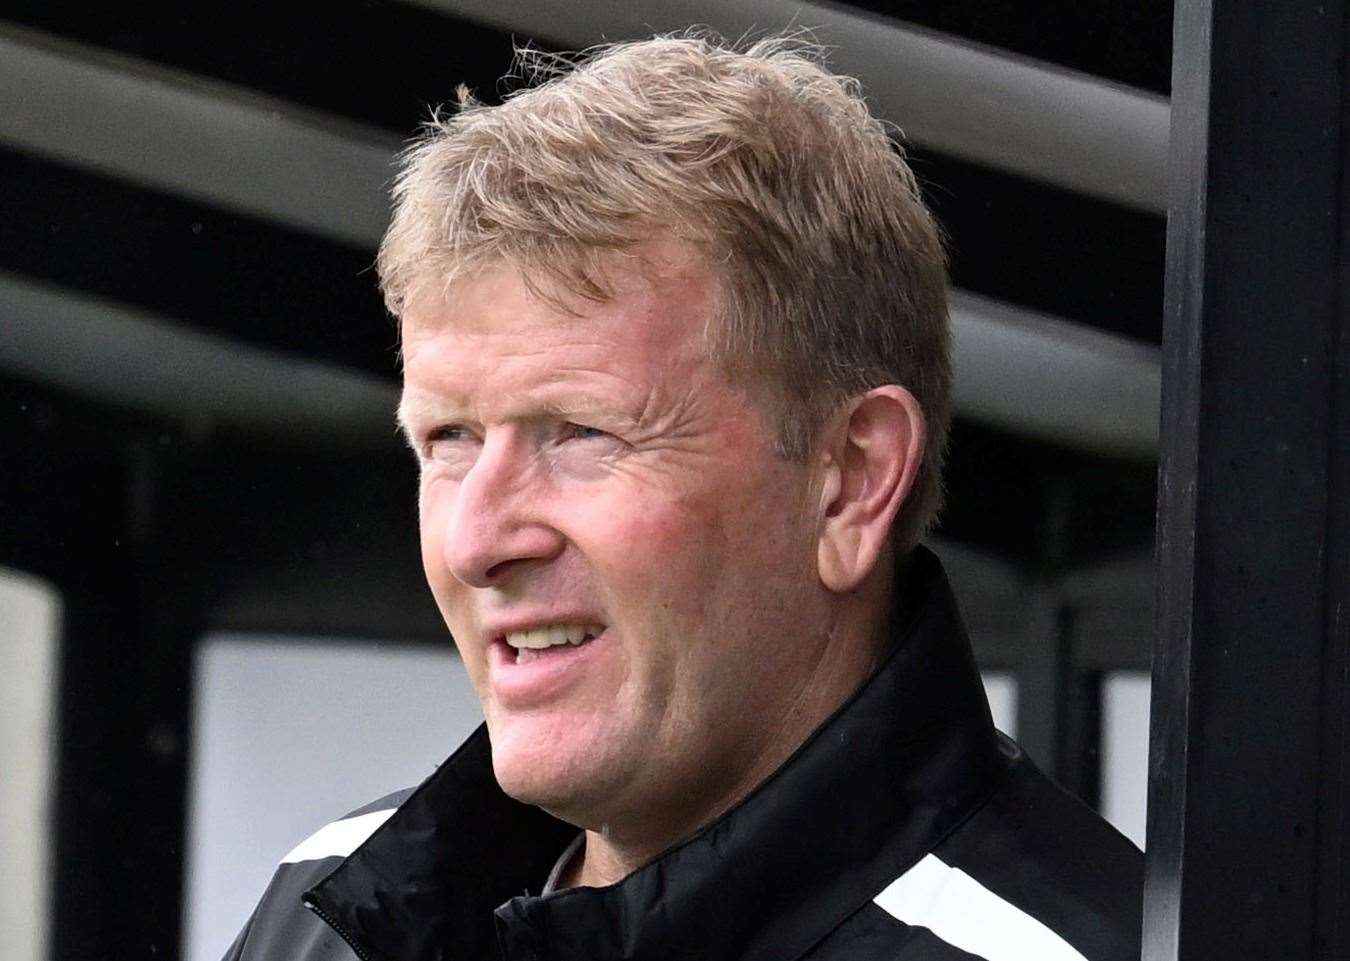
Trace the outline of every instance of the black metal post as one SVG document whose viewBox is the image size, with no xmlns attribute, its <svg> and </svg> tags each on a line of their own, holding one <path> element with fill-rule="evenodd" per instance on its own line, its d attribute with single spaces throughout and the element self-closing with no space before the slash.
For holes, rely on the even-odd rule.
<svg viewBox="0 0 1350 961">
<path fill-rule="evenodd" d="M 1177 0 L 1158 534 L 1158 637 L 1154 666 L 1144 950 L 1147 961 L 1253 958 L 1337 961 L 1350 957 L 1350 880 L 1347 656 L 1350 643 L 1350 522 L 1350 279 L 1347 198 L 1347 2 L 1278 3 Z"/>
<path fill-rule="evenodd" d="M 52 956 L 77 961 L 118 957 L 177 957 L 179 948 L 191 649 L 199 631 L 192 626 L 191 595 L 166 577 L 174 559 L 162 551 L 159 485 L 166 460 L 147 440 L 119 444 L 124 458 L 107 474 L 82 473 L 80 510 L 103 515 L 103 527 L 79 529 L 59 575 L 64 615 L 61 663 Z"/>
</svg>

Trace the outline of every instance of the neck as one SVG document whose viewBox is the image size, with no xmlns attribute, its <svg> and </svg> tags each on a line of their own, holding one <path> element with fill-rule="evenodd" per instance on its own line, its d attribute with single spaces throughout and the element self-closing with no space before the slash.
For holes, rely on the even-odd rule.
<svg viewBox="0 0 1350 961">
<path fill-rule="evenodd" d="M 616 883 L 641 866 L 646 860 L 635 861 L 633 857 L 613 845 L 599 832 L 587 831 L 584 846 L 559 879 L 558 888 L 582 886 L 601 887 Z"/>
</svg>

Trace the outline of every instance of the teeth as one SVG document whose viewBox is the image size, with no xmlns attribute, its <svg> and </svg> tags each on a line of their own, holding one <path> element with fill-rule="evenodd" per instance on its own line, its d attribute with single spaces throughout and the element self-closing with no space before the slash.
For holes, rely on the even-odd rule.
<svg viewBox="0 0 1350 961">
<path fill-rule="evenodd" d="M 508 633 L 505 637 L 507 643 L 518 650 L 524 649 L 539 650 L 565 644 L 577 645 L 598 635 L 602 629 L 593 625 L 577 624 L 557 624 L 526 631 Z"/>
</svg>

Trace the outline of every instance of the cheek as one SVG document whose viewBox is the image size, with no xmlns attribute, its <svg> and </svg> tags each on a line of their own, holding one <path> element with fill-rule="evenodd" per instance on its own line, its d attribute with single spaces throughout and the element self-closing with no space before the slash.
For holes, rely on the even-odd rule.
<svg viewBox="0 0 1350 961">
<path fill-rule="evenodd" d="M 613 611 L 646 636 L 646 647 L 634 653 L 641 660 L 685 658 L 695 636 L 706 630 L 713 610 L 721 606 L 717 596 L 735 576 L 729 568 L 739 551 L 732 521 L 715 501 L 683 498 L 671 500 L 646 500 L 622 510 L 612 501 L 602 507 L 586 526 L 593 539 L 589 548 L 582 547 L 598 574 Z"/>
<path fill-rule="evenodd" d="M 814 542 L 795 501 L 764 483 L 749 488 L 729 478 L 717 490 L 717 496 L 681 502 L 676 510 L 645 534 L 661 553 L 670 614 L 686 625 L 704 628 L 716 638 L 716 644 L 757 649 L 748 636 L 795 604 L 805 600 L 814 569 Z"/>
<path fill-rule="evenodd" d="M 680 558 L 697 550 L 689 529 L 667 505 L 648 504 L 636 509 L 626 509 L 612 502 L 598 504 L 596 510 L 578 515 L 572 538 L 599 576 L 600 585 L 613 591 L 621 602 L 638 601 L 659 586 Z"/>
<path fill-rule="evenodd" d="M 628 497 L 601 497 L 589 503 L 576 515 L 577 522 L 573 526 L 578 538 L 588 540 L 591 546 L 587 553 L 603 555 L 605 565 L 618 573 L 626 570 L 638 577 L 642 571 L 706 556 L 722 538 L 723 529 L 714 506 L 686 498 L 632 496 Z"/>
<path fill-rule="evenodd" d="M 678 501 L 626 492 L 629 496 L 605 496 L 573 504 L 565 533 L 573 542 L 587 570 L 586 577 L 599 600 L 626 637 L 625 649 L 631 665 L 646 664 L 648 669 L 671 657 L 670 647 L 682 633 L 702 591 L 696 573 L 708 556 L 705 530 Z"/>
</svg>

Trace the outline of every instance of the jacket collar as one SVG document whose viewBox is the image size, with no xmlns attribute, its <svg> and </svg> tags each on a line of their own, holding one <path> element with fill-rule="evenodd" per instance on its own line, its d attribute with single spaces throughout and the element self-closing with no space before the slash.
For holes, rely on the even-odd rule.
<svg viewBox="0 0 1350 961">
<path fill-rule="evenodd" d="M 989 795 L 998 761 L 997 741 L 974 660 L 941 564 L 922 547 L 914 552 L 897 594 L 893 649 L 877 673 L 771 777 L 736 808 L 616 885 L 532 897 L 577 829 L 502 794 L 493 777 L 487 732 L 482 727 L 362 845 L 304 899 L 364 956 L 381 961 L 443 961 L 494 958 L 498 943 L 511 961 L 672 961 L 780 961 L 800 955 L 936 845 Z"/>
</svg>

